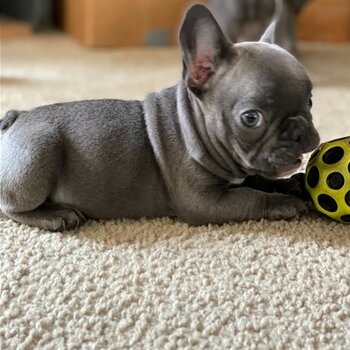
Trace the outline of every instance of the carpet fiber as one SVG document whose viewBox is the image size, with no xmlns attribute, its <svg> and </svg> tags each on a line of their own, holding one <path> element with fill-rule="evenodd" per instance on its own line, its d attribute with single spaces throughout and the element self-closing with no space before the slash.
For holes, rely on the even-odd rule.
<svg viewBox="0 0 350 350">
<path fill-rule="evenodd" d="M 9 221 L 0 221 L 0 349 L 234 349 L 350 349 L 350 228 L 314 214 L 299 220 L 273 222 L 265 221 L 192 228 L 183 223 L 165 218 L 157 220 L 90 222 L 76 232 L 50 233 Z M 3 42 L 1 57 L 1 114 L 11 108 L 24 109 L 48 103 L 89 98 L 142 98 L 147 93 L 176 83 L 181 73 L 180 55 L 176 49 L 86 50 L 60 34 Z M 314 82 L 314 118 L 323 140 L 350 134 L 350 46 L 309 45 L 302 45 L 301 56 Z"/>
</svg>

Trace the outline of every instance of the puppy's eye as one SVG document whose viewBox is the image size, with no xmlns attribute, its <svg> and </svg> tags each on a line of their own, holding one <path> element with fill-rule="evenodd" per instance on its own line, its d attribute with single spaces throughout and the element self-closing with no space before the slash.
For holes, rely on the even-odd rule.
<svg viewBox="0 0 350 350">
<path fill-rule="evenodd" d="M 312 108 L 313 104 L 312 98 L 310 98 L 308 104 L 309 108 Z"/>
<path fill-rule="evenodd" d="M 241 120 L 244 126 L 251 128 L 258 127 L 260 124 L 262 120 L 262 115 L 260 112 L 253 110 L 246 112 L 241 115 Z"/>
</svg>

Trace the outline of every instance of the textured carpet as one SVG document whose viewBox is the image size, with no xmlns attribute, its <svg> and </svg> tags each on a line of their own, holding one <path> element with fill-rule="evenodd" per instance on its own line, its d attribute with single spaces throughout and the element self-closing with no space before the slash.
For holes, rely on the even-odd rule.
<svg viewBox="0 0 350 350">
<path fill-rule="evenodd" d="M 9 221 L 0 221 L 0 349 L 288 349 L 350 349 L 350 228 L 314 214 L 299 220 L 272 222 L 265 221 L 193 228 L 185 224 L 167 219 L 131 221 L 90 222 L 77 232 L 48 233 Z M 88 51 L 63 36 L 51 35 L 2 43 L 1 62 L 1 114 L 11 108 L 23 109 L 59 101 L 105 97 L 142 98 L 147 92 L 174 84 L 180 77 L 180 59 L 177 49 Z M 314 82 L 314 116 L 323 140 L 350 134 L 350 46 L 302 45 L 301 55 Z"/>
</svg>

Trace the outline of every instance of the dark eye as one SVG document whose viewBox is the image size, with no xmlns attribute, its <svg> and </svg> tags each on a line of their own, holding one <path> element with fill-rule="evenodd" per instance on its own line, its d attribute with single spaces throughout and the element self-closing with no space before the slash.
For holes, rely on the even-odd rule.
<svg viewBox="0 0 350 350">
<path fill-rule="evenodd" d="M 259 112 L 254 110 L 243 113 L 241 116 L 241 120 L 243 124 L 244 125 L 249 128 L 253 128 L 259 126 L 259 123 L 260 125 L 262 118 L 262 114 Z"/>
<path fill-rule="evenodd" d="M 310 98 L 308 104 L 309 108 L 312 108 L 313 104 L 312 98 Z"/>
</svg>

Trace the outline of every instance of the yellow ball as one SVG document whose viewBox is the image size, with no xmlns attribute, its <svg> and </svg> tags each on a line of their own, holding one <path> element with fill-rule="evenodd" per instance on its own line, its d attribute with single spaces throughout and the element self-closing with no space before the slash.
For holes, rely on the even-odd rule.
<svg viewBox="0 0 350 350">
<path fill-rule="evenodd" d="M 322 213 L 336 220 L 346 223 L 350 223 L 350 137 L 334 140 L 323 144 L 314 152 L 309 161 L 306 171 L 306 188 L 310 195 L 317 210 Z"/>
</svg>

